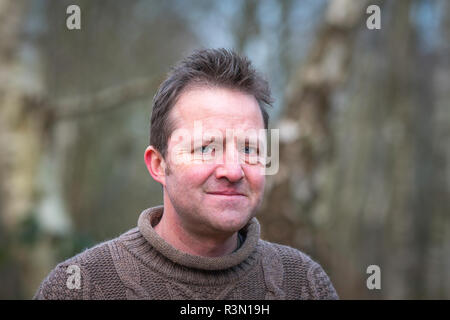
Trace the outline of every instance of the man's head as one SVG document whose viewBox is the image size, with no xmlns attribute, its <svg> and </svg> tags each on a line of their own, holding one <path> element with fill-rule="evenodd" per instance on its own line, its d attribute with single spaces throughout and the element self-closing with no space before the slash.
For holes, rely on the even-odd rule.
<svg viewBox="0 0 450 320">
<path fill-rule="evenodd" d="M 252 66 L 250 61 L 245 57 L 224 49 L 207 49 L 197 51 L 183 60 L 174 67 L 166 79 L 160 86 L 153 100 L 153 106 L 151 119 L 150 136 L 150 145 L 152 145 L 161 153 L 163 157 L 166 157 L 168 139 L 174 129 L 174 124 L 171 117 L 171 111 L 182 93 L 194 87 L 218 87 L 234 89 L 254 96 L 258 103 L 264 120 L 264 125 L 267 130 L 269 117 L 267 112 L 264 107 L 271 104 L 272 100 L 269 86 L 266 80 L 262 78 Z"/>
<path fill-rule="evenodd" d="M 263 104 L 270 104 L 271 100 L 267 82 L 260 77 L 247 59 L 232 52 L 221 49 L 197 51 L 174 68 L 168 79 L 162 84 L 155 97 L 151 125 L 151 146 L 147 148 L 145 157 L 148 169 L 153 178 L 164 186 L 164 210 L 174 212 L 176 223 L 191 232 L 204 235 L 231 234 L 242 228 L 255 213 L 262 201 L 265 179 L 261 169 L 262 164 L 248 161 L 251 155 L 257 153 L 256 145 L 251 145 L 245 135 L 232 135 L 239 131 L 254 132 L 267 128 L 268 116 Z M 195 134 L 199 124 L 204 134 L 199 137 Z M 215 154 L 213 161 L 204 159 Z M 200 159 L 191 156 L 200 154 Z M 184 161 L 174 161 L 178 159 L 187 159 Z"/>
</svg>

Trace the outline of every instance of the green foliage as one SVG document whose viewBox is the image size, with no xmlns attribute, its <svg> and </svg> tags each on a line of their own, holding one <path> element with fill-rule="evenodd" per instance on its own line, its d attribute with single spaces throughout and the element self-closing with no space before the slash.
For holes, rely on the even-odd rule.
<svg viewBox="0 0 450 320">
<path fill-rule="evenodd" d="M 20 224 L 18 229 L 17 236 L 16 236 L 19 243 L 28 246 L 32 246 L 42 237 L 42 232 L 35 214 L 29 214 Z"/>
<path fill-rule="evenodd" d="M 95 245 L 98 240 L 85 233 L 75 232 L 71 234 L 64 237 L 58 237 L 54 238 L 54 244 L 56 251 L 57 260 L 60 261 L 67 259 Z"/>
</svg>

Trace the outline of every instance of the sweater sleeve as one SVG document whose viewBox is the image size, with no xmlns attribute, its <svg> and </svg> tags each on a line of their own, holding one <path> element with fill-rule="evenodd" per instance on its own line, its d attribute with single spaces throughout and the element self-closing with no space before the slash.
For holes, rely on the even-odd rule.
<svg viewBox="0 0 450 320">
<path fill-rule="evenodd" d="M 309 281 L 311 292 L 314 298 L 314 299 L 325 300 L 335 300 L 339 299 L 337 293 L 328 276 L 321 266 L 317 263 L 311 260 L 311 264 L 308 271 L 307 276 Z"/>
<path fill-rule="evenodd" d="M 35 300 L 72 300 L 89 299 L 89 291 L 90 291 L 88 278 L 89 276 L 80 261 L 74 261 L 70 262 L 64 262 L 57 265 L 42 282 L 39 287 L 33 298 Z"/>
<path fill-rule="evenodd" d="M 332 300 L 339 299 L 335 289 L 332 284 L 330 279 L 322 267 L 310 257 L 306 254 L 297 249 L 285 245 L 273 244 L 278 250 L 283 262 L 283 279 L 284 289 L 286 292 L 286 299 L 296 299 L 307 300 L 311 299 L 320 300 Z"/>
<path fill-rule="evenodd" d="M 80 254 L 58 264 L 47 276 L 42 282 L 36 292 L 33 298 L 35 300 L 84 300 L 91 299 L 95 294 L 90 276 L 89 268 L 83 258 L 85 254 Z"/>
</svg>

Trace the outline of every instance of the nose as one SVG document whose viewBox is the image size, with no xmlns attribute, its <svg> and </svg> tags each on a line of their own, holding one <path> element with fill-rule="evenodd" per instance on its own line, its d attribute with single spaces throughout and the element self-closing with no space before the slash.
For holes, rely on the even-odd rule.
<svg viewBox="0 0 450 320">
<path fill-rule="evenodd" d="M 234 183 L 239 181 L 244 177 L 244 173 L 241 162 L 239 160 L 239 155 L 235 141 L 231 141 L 231 143 L 227 143 L 223 151 L 223 155 L 218 157 L 223 161 L 220 163 L 218 163 L 215 171 L 216 179 L 225 178 L 231 183 Z"/>
<path fill-rule="evenodd" d="M 225 178 L 228 180 L 232 183 L 238 182 L 239 181 L 244 177 L 244 173 L 240 164 L 241 163 L 235 162 L 232 163 L 228 162 L 227 163 L 220 165 L 216 168 L 216 179 Z"/>
<path fill-rule="evenodd" d="M 217 179 L 224 178 L 228 180 L 232 183 L 237 182 L 243 178 L 244 174 L 239 158 L 238 154 L 233 145 L 227 145 L 225 149 L 225 153 L 221 158 L 223 163 L 219 163 L 215 171 Z"/>
</svg>

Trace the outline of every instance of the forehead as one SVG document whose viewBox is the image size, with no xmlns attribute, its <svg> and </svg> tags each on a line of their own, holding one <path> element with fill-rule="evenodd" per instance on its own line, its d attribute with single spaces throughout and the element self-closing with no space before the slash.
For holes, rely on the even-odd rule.
<svg viewBox="0 0 450 320">
<path fill-rule="evenodd" d="M 195 121 L 201 121 L 204 126 L 220 130 L 231 129 L 264 129 L 264 123 L 261 111 L 257 101 L 253 95 L 236 90 L 218 87 L 195 87 L 187 90 L 180 95 L 171 113 L 171 118 L 175 129 L 180 128 L 192 128 Z"/>
</svg>

